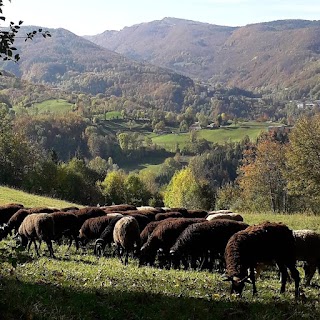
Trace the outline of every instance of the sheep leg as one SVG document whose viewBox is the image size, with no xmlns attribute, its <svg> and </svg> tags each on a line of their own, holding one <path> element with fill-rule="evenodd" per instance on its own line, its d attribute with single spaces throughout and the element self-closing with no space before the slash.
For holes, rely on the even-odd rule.
<svg viewBox="0 0 320 320">
<path fill-rule="evenodd" d="M 124 264 L 127 265 L 128 263 L 129 252 L 130 251 L 126 250 Z"/>
<path fill-rule="evenodd" d="M 281 286 L 280 293 L 284 293 L 285 292 L 285 288 L 288 276 L 288 274 L 286 266 L 283 264 L 278 263 L 279 270 L 281 275 Z"/>
<path fill-rule="evenodd" d="M 38 248 L 36 244 L 36 240 L 35 239 L 31 240 L 34 242 L 34 245 L 36 253 L 38 257 L 40 256 L 39 253 Z"/>
<path fill-rule="evenodd" d="M 53 249 L 51 240 L 47 240 L 49 241 L 46 241 L 50 256 L 54 258 L 55 258 L 54 252 Z"/>
<path fill-rule="evenodd" d="M 255 269 L 254 267 L 250 267 L 250 278 L 252 282 L 253 294 L 253 295 L 257 294 L 257 291 L 255 277 Z"/>
<path fill-rule="evenodd" d="M 30 248 L 33 241 L 31 240 L 29 240 L 28 242 L 27 249 L 28 254 L 30 249 Z"/>
<path fill-rule="evenodd" d="M 316 271 L 316 265 L 312 263 L 305 263 L 303 267 L 304 268 L 305 276 L 305 284 L 306 286 L 310 286 L 310 283 L 313 276 Z"/>
<path fill-rule="evenodd" d="M 295 263 L 291 264 L 293 265 L 288 265 L 289 270 L 291 275 L 294 280 L 295 284 L 295 297 L 298 298 L 299 296 L 299 289 L 300 277 L 299 272 L 296 268 Z"/>
</svg>

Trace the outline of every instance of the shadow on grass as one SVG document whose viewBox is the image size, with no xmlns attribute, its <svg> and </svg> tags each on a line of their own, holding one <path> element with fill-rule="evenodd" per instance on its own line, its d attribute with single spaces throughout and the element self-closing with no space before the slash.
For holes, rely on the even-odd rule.
<svg viewBox="0 0 320 320">
<path fill-rule="evenodd" d="M 61 320 L 66 319 L 140 319 L 247 319 L 296 319 L 300 318 L 311 319 L 319 319 L 320 315 L 318 309 L 298 303 L 293 300 L 283 301 L 275 299 L 271 301 L 259 301 L 235 300 L 227 298 L 223 300 L 193 298 L 181 296 L 173 296 L 162 294 L 154 294 L 143 291 L 129 291 L 120 291 L 113 287 L 108 287 L 96 290 L 75 290 L 68 287 L 64 287 L 43 282 L 31 283 L 21 282 L 15 279 L 7 279 L 1 278 L 0 283 L 1 296 L 0 301 L 0 320 L 23 319 L 57 319 Z"/>
</svg>

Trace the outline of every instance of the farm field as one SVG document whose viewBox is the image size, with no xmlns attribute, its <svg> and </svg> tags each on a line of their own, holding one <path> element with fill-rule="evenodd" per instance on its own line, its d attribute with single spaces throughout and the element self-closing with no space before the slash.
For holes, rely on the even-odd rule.
<svg viewBox="0 0 320 320">
<path fill-rule="evenodd" d="M 38 114 L 45 113 L 66 113 L 71 111 L 74 106 L 74 105 L 70 103 L 63 99 L 53 99 L 51 100 L 47 100 L 40 103 L 37 103 L 27 109 L 33 113 L 40 113 Z"/>
<path fill-rule="evenodd" d="M 66 245 L 59 246 L 54 244 L 56 259 L 49 258 L 45 244 L 42 244 L 40 259 L 35 254 L 33 245 L 29 253 L 16 248 L 15 240 L 8 238 L 0 242 L 0 311 L 0 319 L 138 319 L 320 319 L 319 293 L 320 295 L 320 277 L 318 273 L 314 276 L 311 287 L 301 286 L 303 294 L 299 300 L 295 300 L 293 283 L 287 284 L 287 291 L 283 296 L 279 293 L 280 283 L 276 269 L 265 270 L 257 281 L 258 295 L 253 297 L 251 291 L 251 285 L 247 284 L 242 298 L 229 295 L 230 283 L 224 282 L 221 273 L 203 271 L 165 270 L 152 267 L 139 267 L 136 260 L 130 258 L 128 266 L 122 265 L 118 259 L 109 257 L 96 258 L 91 245 L 84 251 L 77 252 L 73 246 L 69 252 Z M 296 229 L 308 228 L 320 232 L 320 217 L 304 215 L 243 214 L 246 223 L 253 224 L 267 220 L 286 223 L 290 227 Z M 15 190 L 2 187 L 0 191 L 2 204 L 10 202 L 21 202 L 29 206 L 59 206 L 56 200 L 25 194 L 23 199 Z M 72 205 L 69 203 L 59 203 L 63 206 Z M 299 270 L 303 280 L 303 273 L 300 265 Z"/>
<path fill-rule="evenodd" d="M 202 138 L 215 143 L 222 144 L 226 142 L 237 142 L 241 141 L 244 137 L 248 136 L 251 140 L 256 139 L 261 132 L 267 130 L 268 126 L 276 126 L 280 124 L 276 123 L 269 123 L 255 122 L 246 122 L 239 124 L 236 126 L 231 125 L 217 129 L 204 129 L 197 131 L 198 138 Z M 152 138 L 153 143 L 163 147 L 169 151 L 172 151 L 176 149 L 177 143 L 181 149 L 189 142 L 190 138 L 190 133 L 175 133 L 159 135 L 153 133 L 149 136 Z"/>
</svg>

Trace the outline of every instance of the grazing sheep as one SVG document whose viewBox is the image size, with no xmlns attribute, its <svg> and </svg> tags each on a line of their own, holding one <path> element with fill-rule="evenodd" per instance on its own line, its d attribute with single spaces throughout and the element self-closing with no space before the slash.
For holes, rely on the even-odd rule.
<svg viewBox="0 0 320 320">
<path fill-rule="evenodd" d="M 73 206 L 69 207 L 61 208 L 60 211 L 63 212 L 76 211 L 80 209 L 78 207 L 74 207 Z"/>
<path fill-rule="evenodd" d="M 77 238 L 79 230 L 79 221 L 78 216 L 73 213 L 72 211 L 68 212 L 69 211 L 65 212 L 61 211 L 60 212 L 56 212 L 48 214 L 54 219 L 55 235 L 54 240 L 59 242 L 62 238 L 64 236 L 68 238 L 69 238 L 69 245 L 68 250 L 69 250 L 72 244 L 72 240 L 74 240 L 76 245 L 77 250 L 78 248 L 78 243 Z"/>
<path fill-rule="evenodd" d="M 36 253 L 39 257 L 38 247 L 37 249 L 36 240 L 47 242 L 46 243 L 49 250 L 50 256 L 54 257 L 54 254 L 51 240 L 55 239 L 54 238 L 54 222 L 53 218 L 49 215 L 45 213 L 37 213 L 39 214 L 34 213 L 27 216 L 23 221 L 18 230 L 18 235 L 20 236 L 22 245 L 26 247 L 28 243 L 28 253 L 32 242 L 34 243 Z"/>
<path fill-rule="evenodd" d="M 155 219 L 157 221 L 164 220 L 170 218 L 181 218 L 184 216 L 179 212 L 168 212 L 164 213 L 160 213 L 156 214 Z"/>
<path fill-rule="evenodd" d="M 239 214 L 235 213 L 218 213 L 214 214 L 211 214 L 207 216 L 206 220 L 210 221 L 220 219 L 224 219 L 238 221 L 243 221 L 243 217 Z"/>
<path fill-rule="evenodd" d="M 209 210 L 208 215 L 220 213 L 224 214 L 229 213 L 234 213 L 230 210 L 213 210 L 215 211 L 210 211 Z"/>
<path fill-rule="evenodd" d="M 116 205 L 106 206 L 102 208 L 106 211 L 118 212 L 120 211 L 137 210 L 136 206 L 132 205 L 124 204 L 119 204 L 121 205 Z"/>
<path fill-rule="evenodd" d="M 159 207 L 154 208 L 156 207 L 148 206 L 142 206 L 135 208 L 139 211 L 150 211 L 156 213 L 163 213 L 166 211 L 161 208 Z"/>
<path fill-rule="evenodd" d="M 179 212 L 184 216 L 186 216 L 188 214 L 188 210 L 185 208 L 162 208 L 165 209 L 165 212 Z"/>
<path fill-rule="evenodd" d="M 155 219 L 155 217 L 158 212 L 147 210 L 130 210 L 122 212 L 124 216 L 125 215 L 133 215 L 137 214 L 145 216 L 151 221 L 154 221 Z"/>
<path fill-rule="evenodd" d="M 147 241 L 142 247 L 140 253 L 140 265 L 147 264 L 153 265 L 157 254 L 158 250 L 161 249 L 165 260 L 169 260 L 169 251 L 171 247 L 175 242 L 178 237 L 185 228 L 191 224 L 205 221 L 205 219 L 191 218 L 171 218 L 169 219 L 162 220 L 149 237 Z"/>
<path fill-rule="evenodd" d="M 113 232 L 115 225 L 115 224 L 124 216 L 120 215 L 118 216 L 113 216 L 112 220 L 110 222 L 107 226 L 103 231 L 99 237 L 95 242 L 94 253 L 95 255 L 100 256 L 104 255 L 106 245 L 108 244 L 110 248 L 112 241 L 113 243 Z M 109 213 L 108 216 L 110 216 Z"/>
<path fill-rule="evenodd" d="M 190 218 L 206 218 L 208 213 L 207 211 L 201 210 L 187 210 L 187 213 L 183 215 L 185 216 L 183 217 Z"/>
<path fill-rule="evenodd" d="M 8 222 L 12 215 L 20 209 L 24 208 L 25 207 L 21 204 L 17 204 L 11 203 L 13 204 L 9 204 L 1 206 L 0 207 L 0 225 L 1 225 Z"/>
<path fill-rule="evenodd" d="M 156 227 L 163 221 L 161 220 L 157 221 L 152 221 L 142 230 L 140 234 L 141 242 L 141 246 L 142 246 L 147 242 L 148 238 Z"/>
<path fill-rule="evenodd" d="M 122 262 L 127 266 L 128 261 L 128 257 L 129 253 L 134 251 L 135 245 L 137 250 L 141 249 L 140 248 L 140 231 L 139 226 L 137 221 L 134 217 L 130 216 L 125 216 L 118 221 L 115 225 L 113 232 L 113 239 L 115 243 L 117 250 Z M 125 254 L 125 259 L 123 262 L 122 257 L 123 254 Z"/>
<path fill-rule="evenodd" d="M 249 225 L 245 223 L 231 220 L 214 220 L 193 224 L 187 227 L 181 234 L 170 250 L 170 254 L 176 268 L 180 265 L 180 261 L 189 257 L 191 257 L 194 264 L 198 257 L 205 258 L 210 250 L 210 255 L 213 259 L 218 256 L 223 257 L 226 245 L 231 236 L 237 232 L 246 229 Z"/>
<path fill-rule="evenodd" d="M 88 219 L 83 223 L 79 231 L 79 235 L 78 240 L 83 244 L 81 245 L 86 245 L 90 240 L 94 240 L 98 238 L 106 227 L 111 222 L 114 217 L 113 216 L 103 215 L 105 216 L 96 217 Z"/>
<path fill-rule="evenodd" d="M 96 217 L 105 216 L 106 214 L 106 212 L 100 208 L 98 207 L 87 207 L 80 209 L 72 212 L 78 216 L 80 227 L 87 219 Z"/>
<path fill-rule="evenodd" d="M 295 265 L 295 242 L 292 231 L 286 225 L 279 223 L 264 222 L 260 224 L 251 226 L 244 230 L 238 232 L 231 237 L 228 242 L 226 248 L 225 253 L 226 271 L 227 281 L 231 281 L 232 285 L 231 289 L 231 293 L 241 294 L 243 290 L 245 283 L 251 279 L 253 287 L 253 295 L 257 292 L 255 281 L 254 269 L 258 262 L 263 262 L 276 261 L 281 275 L 281 293 L 285 292 L 285 287 L 288 275 L 287 268 L 289 268 L 291 275 L 295 282 L 295 296 L 298 297 L 299 293 L 299 287 L 300 277 Z M 250 269 L 250 273 L 248 276 L 248 269 Z"/>
<path fill-rule="evenodd" d="M 305 275 L 305 285 L 309 286 L 312 278 L 317 268 L 320 275 L 320 234 L 314 231 L 310 230 L 294 230 L 293 233 L 295 239 L 296 249 L 296 259 L 299 261 L 305 261 L 304 267 Z"/>
<path fill-rule="evenodd" d="M 26 209 L 27 208 L 20 209 L 12 215 L 7 224 L 3 227 L 4 232 L 4 236 L 7 236 L 13 229 L 16 233 L 17 232 L 22 222 L 25 218 L 26 216 L 31 214 L 34 213 L 50 213 L 58 211 L 55 209 L 44 207 L 34 207 L 36 208 L 32 208 Z"/>
</svg>

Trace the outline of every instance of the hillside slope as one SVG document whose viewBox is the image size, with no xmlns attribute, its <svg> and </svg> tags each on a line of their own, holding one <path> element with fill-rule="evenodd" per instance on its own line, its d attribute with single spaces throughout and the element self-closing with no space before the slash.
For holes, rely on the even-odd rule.
<svg viewBox="0 0 320 320">
<path fill-rule="evenodd" d="M 98 44 L 134 59 L 147 61 L 153 64 L 169 68 L 191 77 L 207 81 L 218 82 L 251 90 L 262 89 L 275 90 L 291 87 L 301 96 L 307 93 L 319 83 L 320 59 L 320 21 L 290 20 L 276 21 L 249 25 L 242 27 L 226 27 L 186 20 L 171 18 L 166 18 L 162 20 L 140 24 L 125 28 L 120 31 L 107 31 L 95 36 L 87 36 L 86 38 Z"/>
<path fill-rule="evenodd" d="M 178 109 L 182 107 L 185 94 L 195 88 L 194 81 L 171 70 L 154 66 L 150 64 L 137 62 L 95 44 L 64 29 L 48 29 L 53 37 L 45 39 L 37 37 L 32 41 L 25 42 L 22 36 L 15 43 L 21 56 L 19 63 L 7 62 L 2 63 L 2 67 L 25 80 L 37 83 L 48 84 L 70 92 L 74 91 L 87 93 L 95 95 L 100 93 L 108 96 L 127 97 L 143 100 L 153 105 L 157 104 L 157 100 L 167 101 L 167 109 Z M 36 27 L 25 27 L 20 30 L 24 34 Z"/>
</svg>

